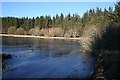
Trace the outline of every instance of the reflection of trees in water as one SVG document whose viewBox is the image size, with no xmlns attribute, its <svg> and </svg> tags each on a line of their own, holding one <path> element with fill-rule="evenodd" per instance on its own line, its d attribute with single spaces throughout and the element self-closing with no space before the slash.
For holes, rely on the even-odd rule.
<svg viewBox="0 0 120 80">
<path fill-rule="evenodd" d="M 37 47 L 37 46 L 41 44 L 41 40 L 36 38 L 31 38 L 31 41 L 29 41 L 33 43 L 33 46 Z"/>
<path fill-rule="evenodd" d="M 78 49 L 79 47 L 80 46 L 72 45 L 73 44 L 77 44 L 73 41 L 70 41 L 66 40 L 68 41 L 63 40 L 51 39 L 36 39 L 32 38 L 34 39 L 30 39 L 30 42 L 32 42 L 35 49 L 38 50 L 36 54 L 38 54 L 38 56 L 47 57 L 60 57 L 61 56 L 70 54 L 71 51 L 75 49 Z"/>
<path fill-rule="evenodd" d="M 3 37 L 2 41 L 3 43 L 1 44 L 8 45 L 16 45 L 20 44 L 21 45 L 25 45 L 29 43 L 30 45 L 29 39 L 27 38 L 22 38 L 10 37 Z"/>
<path fill-rule="evenodd" d="M 31 38 L 18 38 L 10 37 L 6 37 L 2 40 L 4 40 L 4 43 L 3 44 L 7 43 L 5 44 L 15 45 L 19 44 L 24 45 L 26 45 L 26 47 L 31 47 L 27 49 L 34 50 L 36 50 L 34 51 L 36 52 L 32 51 L 39 56 L 46 57 L 59 57 L 61 56 L 70 54 L 71 51 L 79 48 L 79 46 L 76 46 L 77 42 L 69 40 L 65 40 L 53 39 L 45 39 Z M 27 44 L 28 42 L 29 44 L 29 45 Z"/>
<path fill-rule="evenodd" d="M 9 45 L 16 45 L 17 43 L 16 39 L 12 37 L 2 37 L 2 44 Z"/>
</svg>

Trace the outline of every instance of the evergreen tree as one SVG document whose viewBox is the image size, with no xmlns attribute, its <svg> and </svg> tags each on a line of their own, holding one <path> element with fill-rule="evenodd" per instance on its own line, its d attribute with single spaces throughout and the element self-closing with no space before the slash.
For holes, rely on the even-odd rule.
<svg viewBox="0 0 120 80">
<path fill-rule="evenodd" d="M 48 28 L 51 28 L 52 21 L 50 16 L 48 16 L 48 20 L 47 25 Z"/>
<path fill-rule="evenodd" d="M 34 27 L 40 27 L 40 18 L 37 16 L 35 19 Z"/>
<path fill-rule="evenodd" d="M 70 12 L 67 16 L 68 21 L 72 19 L 71 18 Z"/>
<path fill-rule="evenodd" d="M 30 18 L 31 28 L 35 27 L 34 26 L 34 22 L 35 22 L 34 16 L 31 20 Z"/>
<path fill-rule="evenodd" d="M 114 10 L 115 18 L 114 16 L 115 21 L 120 22 L 120 1 L 116 3 L 118 4 L 115 5 L 115 12 Z"/>
<path fill-rule="evenodd" d="M 23 27 L 25 30 L 29 30 L 31 27 L 31 22 L 29 18 L 27 16 L 24 20 Z"/>
<path fill-rule="evenodd" d="M 61 13 L 60 18 L 61 22 L 63 22 L 64 17 L 63 13 Z"/>
<path fill-rule="evenodd" d="M 14 21 L 14 26 L 19 27 L 20 27 L 19 20 L 20 19 L 15 18 Z"/>
<path fill-rule="evenodd" d="M 44 16 L 40 16 L 40 28 L 44 28 L 45 26 Z"/>
<path fill-rule="evenodd" d="M 60 21 L 60 18 L 58 14 L 56 14 L 56 25 L 59 25 Z"/>
<path fill-rule="evenodd" d="M 54 16 L 53 15 L 53 19 L 52 22 L 54 28 L 56 25 L 55 26 L 56 20 Z"/>
</svg>

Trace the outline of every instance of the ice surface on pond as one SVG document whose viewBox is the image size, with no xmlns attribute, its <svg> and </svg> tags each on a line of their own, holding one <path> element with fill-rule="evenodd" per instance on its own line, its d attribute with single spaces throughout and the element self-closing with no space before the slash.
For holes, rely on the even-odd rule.
<svg viewBox="0 0 120 80">
<path fill-rule="evenodd" d="M 26 38 L 19 38 L 3 37 L 3 41 L 2 50 L 3 52 L 12 54 L 12 58 L 5 61 L 5 64 L 9 67 L 8 70 L 3 71 L 3 78 L 57 78 L 76 77 L 82 78 L 86 77 L 89 77 L 92 71 L 94 63 L 94 57 L 89 54 L 85 54 L 80 52 L 80 46 L 78 42 L 77 41 L 65 40 L 44 39 Z"/>
</svg>

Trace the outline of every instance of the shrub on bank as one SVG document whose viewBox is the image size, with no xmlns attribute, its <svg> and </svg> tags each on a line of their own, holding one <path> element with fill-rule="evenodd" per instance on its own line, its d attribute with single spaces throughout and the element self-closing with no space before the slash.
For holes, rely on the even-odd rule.
<svg viewBox="0 0 120 80">
<path fill-rule="evenodd" d="M 72 37 L 72 30 L 66 30 L 64 36 L 64 37 L 68 38 Z"/>
<path fill-rule="evenodd" d="M 0 27 L 0 33 L 7 33 L 8 29 L 8 27 Z"/>
<path fill-rule="evenodd" d="M 76 27 L 74 28 L 73 28 L 72 32 L 73 30 L 72 34 L 72 38 L 73 36 L 75 38 L 80 36 L 80 29 Z"/>
<path fill-rule="evenodd" d="M 66 33 L 65 31 L 64 37 L 69 38 L 74 37 L 75 38 L 80 36 L 79 31 L 79 29 L 78 28 L 75 28 L 71 29 L 66 30 Z"/>
<path fill-rule="evenodd" d="M 28 33 L 28 34 L 33 35 L 34 35 L 38 36 L 39 34 L 39 30 L 40 32 L 39 27 L 34 27 L 36 28 L 31 28 Z"/>
<path fill-rule="evenodd" d="M 119 44 L 120 38 L 119 39 L 120 31 L 120 27 L 119 29 L 120 24 L 116 23 L 110 23 L 112 24 L 108 24 L 94 25 L 90 26 L 85 28 L 85 29 L 82 36 L 89 38 L 91 40 L 82 40 L 80 44 L 81 46 L 81 48 L 83 51 L 90 52 L 90 51 L 95 52 L 101 50 L 101 49 L 106 50 L 116 50 L 120 49 L 120 42 Z"/>
<path fill-rule="evenodd" d="M 39 33 L 40 36 L 45 36 L 49 37 L 49 29 L 44 29 L 42 28 Z"/>
<path fill-rule="evenodd" d="M 19 27 L 21 28 L 17 28 L 16 32 L 14 33 L 18 35 L 23 35 L 27 32 L 23 29 L 25 28 Z"/>
<path fill-rule="evenodd" d="M 28 34 L 33 35 L 34 31 L 34 28 L 31 28 L 28 33 Z"/>
<path fill-rule="evenodd" d="M 7 33 L 10 34 L 15 34 L 16 28 L 15 26 L 11 26 L 13 27 L 9 27 Z"/>
<path fill-rule="evenodd" d="M 43 36 L 52 37 L 63 37 L 64 33 L 64 30 L 60 28 L 51 28 L 47 29 L 49 28 L 45 29 L 42 28 L 39 32 L 39 36 Z"/>
<path fill-rule="evenodd" d="M 105 30 L 104 33 L 104 35 L 103 33 L 100 39 L 99 37 L 98 41 L 97 39 L 94 45 L 95 47 L 96 45 L 96 49 L 100 50 L 99 49 L 111 50 L 115 50 L 114 49 L 116 50 L 120 49 L 120 45 L 119 40 L 120 42 L 120 36 L 119 38 L 120 34 L 120 24 L 116 23 L 112 23 L 112 24 L 107 25 Z"/>
<path fill-rule="evenodd" d="M 60 28 L 50 28 L 49 31 L 49 36 L 54 37 L 63 37 L 64 33 L 64 30 Z"/>
<path fill-rule="evenodd" d="M 103 37 L 101 36 L 106 32 L 107 24 L 103 24 L 105 25 L 91 25 L 87 27 L 87 25 L 85 28 L 83 32 L 82 36 L 88 38 L 87 40 L 83 40 L 80 42 L 81 48 L 83 52 L 90 52 L 93 51 L 91 52 L 97 51 L 98 46 L 100 46 L 100 43 L 99 45 L 100 42 L 96 42 Z"/>
</svg>

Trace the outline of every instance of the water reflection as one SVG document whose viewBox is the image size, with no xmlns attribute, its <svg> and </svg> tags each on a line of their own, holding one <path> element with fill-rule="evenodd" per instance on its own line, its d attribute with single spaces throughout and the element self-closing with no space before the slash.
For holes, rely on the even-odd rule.
<svg viewBox="0 0 120 80">
<path fill-rule="evenodd" d="M 13 57 L 12 58 L 5 62 L 9 67 L 11 69 L 7 69 L 9 70 L 3 72 L 3 78 L 11 78 L 9 77 L 16 78 L 21 78 L 19 77 L 28 78 L 26 77 L 32 78 L 30 77 L 37 78 L 56 78 L 54 77 L 62 78 L 74 76 L 80 77 L 81 78 L 90 76 L 94 62 L 94 58 L 91 55 L 82 53 L 80 51 L 80 47 L 78 42 L 77 41 L 65 40 L 44 39 L 28 38 L 18 38 L 8 37 L 4 37 L 2 38 L 3 42 L 2 51 L 11 53 Z"/>
</svg>

